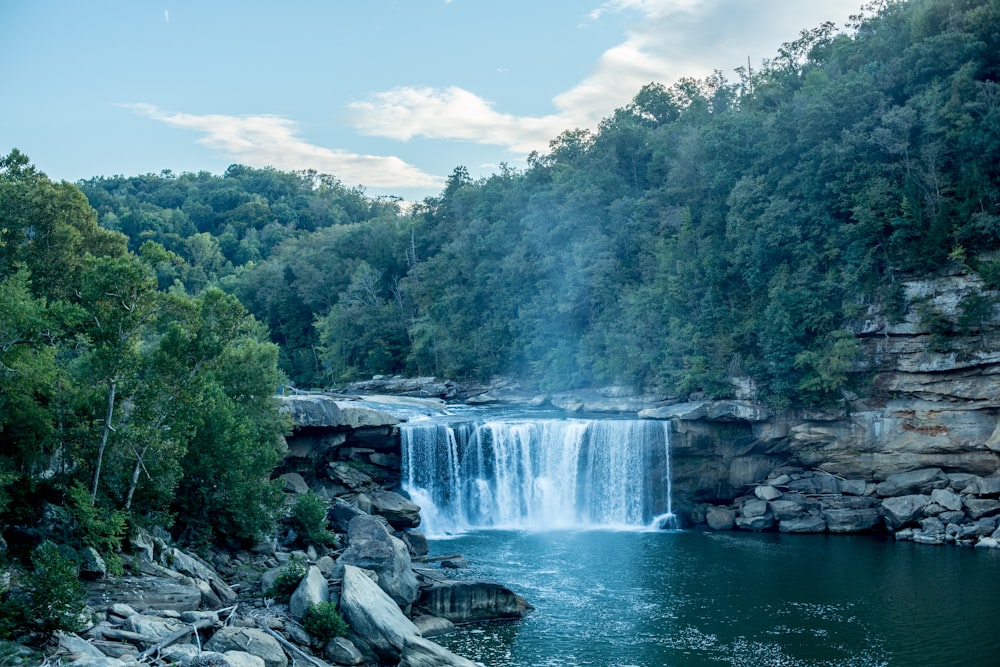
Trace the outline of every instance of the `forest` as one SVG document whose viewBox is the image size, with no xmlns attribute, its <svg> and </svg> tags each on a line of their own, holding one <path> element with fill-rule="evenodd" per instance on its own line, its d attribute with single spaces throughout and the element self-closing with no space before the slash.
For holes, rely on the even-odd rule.
<svg viewBox="0 0 1000 667">
<path fill-rule="evenodd" d="M 377 374 L 431 375 L 460 381 L 509 376 L 544 391 L 614 384 L 673 395 L 731 396 L 736 380 L 751 382 L 759 399 L 776 407 L 823 405 L 864 387 L 856 325 L 873 303 L 898 314 L 902 279 L 959 269 L 979 273 L 990 288 L 1000 286 L 1000 3 L 996 0 L 878 0 L 840 30 L 828 23 L 805 31 L 760 66 L 667 85 L 651 82 L 592 130 L 568 129 L 519 169 L 506 166 L 478 181 L 456 166 L 441 194 L 416 203 L 367 195 L 332 175 L 233 165 L 220 176 L 205 172 L 99 176 L 75 184 L 51 181 L 15 148 L 0 165 L 0 525 L 28 525 L 44 502 L 67 508 L 81 528 L 74 539 L 112 551 L 128 524 L 169 522 L 189 542 L 245 540 L 266 532 L 280 508 L 268 475 L 279 459 L 284 423 L 272 398 L 281 385 L 324 389 Z M 991 299 L 977 294 L 963 302 L 959 327 L 974 328 Z"/>
</svg>

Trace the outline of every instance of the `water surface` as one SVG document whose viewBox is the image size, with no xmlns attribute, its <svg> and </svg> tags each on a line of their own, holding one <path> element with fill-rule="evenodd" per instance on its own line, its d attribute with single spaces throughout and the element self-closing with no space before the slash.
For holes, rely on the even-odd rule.
<svg viewBox="0 0 1000 667">
<path fill-rule="evenodd" d="M 459 653 L 491 667 L 537 667 L 546 666 L 659 667 L 673 665 L 873 666 L 880 665 L 1000 665 L 1000 554 L 988 551 L 901 543 L 874 536 L 711 533 L 696 531 L 561 531 L 547 532 L 477 531 L 459 537 L 432 541 L 432 554 L 463 553 L 473 564 L 462 576 L 487 578 L 505 583 L 537 607 L 524 621 L 467 626 L 455 635 L 436 639 Z"/>
</svg>

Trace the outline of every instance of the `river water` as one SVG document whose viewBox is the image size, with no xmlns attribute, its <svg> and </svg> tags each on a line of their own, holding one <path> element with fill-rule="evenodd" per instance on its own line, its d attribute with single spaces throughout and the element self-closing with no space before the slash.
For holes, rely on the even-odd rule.
<svg viewBox="0 0 1000 667">
<path fill-rule="evenodd" d="M 464 554 L 472 566 L 459 575 L 502 582 L 537 607 L 522 621 L 471 626 L 439 640 L 454 650 L 489 667 L 597 666 L 601 667 L 730 666 L 895 666 L 1000 665 L 1000 552 L 927 546 L 876 535 L 802 535 L 650 529 L 672 526 L 669 429 L 663 422 L 486 414 L 410 421 L 402 427 L 404 487 L 422 508 L 423 528 L 431 539 L 432 555 Z"/>
<path fill-rule="evenodd" d="M 462 553 L 472 564 L 460 576 L 502 581 L 537 607 L 524 620 L 465 626 L 458 633 L 434 639 L 460 654 L 491 667 L 594 666 L 608 667 L 717 666 L 755 666 L 1000 665 L 1000 554 L 992 551 L 922 545 L 875 536 L 714 533 L 699 531 L 563 531 L 541 532 L 484 530 L 432 542 L 432 554 Z"/>
</svg>

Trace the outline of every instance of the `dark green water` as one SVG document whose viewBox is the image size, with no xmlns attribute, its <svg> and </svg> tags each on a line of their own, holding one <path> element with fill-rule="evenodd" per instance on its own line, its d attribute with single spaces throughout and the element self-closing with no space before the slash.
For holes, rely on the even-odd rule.
<svg viewBox="0 0 1000 667">
<path fill-rule="evenodd" d="M 494 667 L 719 665 L 757 666 L 1000 665 L 1000 554 L 990 551 L 900 543 L 877 537 L 732 533 L 674 532 L 564 532 L 542 533 L 483 531 L 432 542 L 432 554 L 463 553 L 473 565 L 461 575 L 502 581 L 537 607 L 524 621 L 467 626 L 457 634 L 436 639 L 462 655 Z"/>
</svg>

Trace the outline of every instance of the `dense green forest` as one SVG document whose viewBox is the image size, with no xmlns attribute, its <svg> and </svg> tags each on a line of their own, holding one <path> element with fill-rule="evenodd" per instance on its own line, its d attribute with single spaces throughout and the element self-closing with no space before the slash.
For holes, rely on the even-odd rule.
<svg viewBox="0 0 1000 667">
<path fill-rule="evenodd" d="M 570 129 L 551 141 L 549 153 L 531 155 L 524 170 L 505 168 L 477 181 L 456 167 L 442 193 L 403 210 L 397 201 L 370 198 L 328 176 L 233 166 L 223 175 L 169 174 L 91 179 L 79 184 L 107 228 L 123 232 L 136 253 L 150 240 L 170 252 L 158 266 L 159 286 L 195 293 L 212 284 L 236 296 L 268 329 L 281 350 L 281 367 L 301 387 L 324 387 L 374 374 L 421 374 L 463 379 L 510 375 L 552 389 L 613 382 L 680 395 L 699 390 L 718 397 L 731 393 L 730 377 L 751 378 L 761 398 L 779 405 L 812 403 L 838 397 L 858 352 L 850 327 L 872 302 L 899 304 L 901 279 L 959 263 L 990 278 L 999 273 L 991 255 L 1000 240 L 1000 81 L 1000 3 L 986 0 L 914 0 L 872 3 L 842 32 L 829 23 L 803 32 L 759 68 L 740 67 L 731 82 L 720 71 L 704 80 L 683 79 L 670 87 L 651 82 L 592 131 Z"/>
<path fill-rule="evenodd" d="M 996 0 L 913 0 L 872 4 L 843 32 L 828 24 L 804 32 L 761 66 L 665 86 L 651 82 L 592 131 L 568 129 L 522 169 L 506 168 L 478 181 L 458 166 L 439 195 L 411 205 L 392 198 L 374 198 L 327 175 L 234 165 L 221 175 L 166 172 L 55 184 L 16 149 L 0 161 L 0 514 L 3 525 L 30 525 L 46 502 L 70 508 L 82 542 L 111 548 L 127 522 L 175 520 L 176 531 L 195 541 L 249 538 L 267 529 L 277 510 L 267 478 L 278 458 L 282 423 L 272 395 L 289 378 L 301 387 L 326 387 L 375 374 L 420 374 L 468 380 L 510 375 L 545 390 L 614 383 L 673 394 L 732 395 L 734 378 L 751 379 L 760 399 L 781 407 L 836 400 L 852 381 L 860 350 L 852 329 L 873 302 L 898 311 L 902 279 L 961 266 L 1000 286 L 1000 3 Z M 984 305 L 979 296 L 963 305 L 971 319 Z"/>
</svg>

